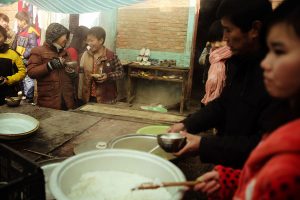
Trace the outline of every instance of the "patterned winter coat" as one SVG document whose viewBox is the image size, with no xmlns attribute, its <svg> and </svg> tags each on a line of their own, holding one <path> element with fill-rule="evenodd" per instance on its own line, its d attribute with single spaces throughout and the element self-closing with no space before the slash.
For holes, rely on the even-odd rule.
<svg viewBox="0 0 300 200">
<path fill-rule="evenodd" d="M 82 99 L 84 103 L 88 103 L 93 92 L 92 90 L 94 89 L 96 99 L 98 103 L 115 103 L 117 96 L 117 91 L 116 80 L 122 78 L 124 73 L 123 68 L 117 56 L 113 52 L 106 48 L 105 49 L 105 55 L 99 57 L 96 61 L 91 51 L 87 51 L 83 53 L 81 60 L 80 65 L 83 70 L 84 76 L 82 86 Z M 105 82 L 101 83 L 96 83 L 90 75 L 96 73 L 107 73 L 108 78 Z M 78 92 L 81 93 L 81 91 Z"/>
<path fill-rule="evenodd" d="M 27 59 L 29 58 L 31 50 L 35 47 L 38 46 L 37 41 L 39 34 L 33 27 L 29 26 L 28 26 L 22 30 L 19 31 L 16 36 L 14 42 L 12 46 L 12 49 L 14 49 L 23 57 L 21 58 Z"/>
</svg>

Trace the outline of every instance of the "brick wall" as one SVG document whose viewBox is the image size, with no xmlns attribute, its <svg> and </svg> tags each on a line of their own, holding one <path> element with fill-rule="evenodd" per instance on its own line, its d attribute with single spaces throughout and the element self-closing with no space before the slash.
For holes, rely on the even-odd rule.
<svg viewBox="0 0 300 200">
<path fill-rule="evenodd" d="M 171 52 L 181 53 L 184 52 L 185 48 L 189 10 L 188 5 L 190 0 L 146 0 L 145 2 L 124 8 L 119 9 L 117 24 L 117 48 L 130 49 L 140 49 L 144 47 L 149 48 L 154 51 Z"/>
<path fill-rule="evenodd" d="M 15 18 L 15 16 L 18 11 L 18 4 L 16 1 L 16 3 L 4 6 L 0 6 L 0 12 L 5 14 L 9 17 L 10 21 L 9 25 L 12 29 L 14 24 Z"/>
</svg>

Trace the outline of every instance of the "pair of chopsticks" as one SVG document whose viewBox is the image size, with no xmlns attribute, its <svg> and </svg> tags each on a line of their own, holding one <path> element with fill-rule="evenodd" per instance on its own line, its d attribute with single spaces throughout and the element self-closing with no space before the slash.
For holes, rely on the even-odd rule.
<svg viewBox="0 0 300 200">
<path fill-rule="evenodd" d="M 199 180 L 195 180 L 197 181 L 192 181 L 176 182 L 163 182 L 159 184 L 149 183 L 144 183 L 136 187 L 131 189 L 133 191 L 137 190 L 152 189 L 156 189 L 162 187 L 168 187 L 183 186 L 192 187 L 197 184 L 203 181 Z"/>
<path fill-rule="evenodd" d="M 22 149 L 25 151 L 35 154 L 42 156 L 44 156 L 50 158 L 57 158 L 54 156 L 50 155 L 35 151 L 28 149 Z"/>
<path fill-rule="evenodd" d="M 69 157 L 59 157 L 50 155 L 35 151 L 28 149 L 23 149 L 23 150 L 37 155 L 44 156 L 50 159 L 65 159 Z"/>
</svg>

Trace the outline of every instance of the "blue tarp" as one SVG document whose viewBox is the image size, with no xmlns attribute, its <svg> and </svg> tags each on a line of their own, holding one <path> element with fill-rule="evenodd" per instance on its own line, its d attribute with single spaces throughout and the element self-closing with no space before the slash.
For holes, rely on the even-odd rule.
<svg viewBox="0 0 300 200">
<path fill-rule="evenodd" d="M 64 13 L 75 14 L 84 13 L 95 12 L 99 12 L 105 10 L 117 9 L 118 8 L 123 6 L 127 6 L 144 1 L 145 0 L 27 0 L 25 1 L 31 3 L 34 5 L 43 10 L 48 11 L 59 13 Z"/>
<path fill-rule="evenodd" d="M 2 5 L 9 4 L 19 1 L 17 0 L 0 0 L 0 7 Z"/>
</svg>

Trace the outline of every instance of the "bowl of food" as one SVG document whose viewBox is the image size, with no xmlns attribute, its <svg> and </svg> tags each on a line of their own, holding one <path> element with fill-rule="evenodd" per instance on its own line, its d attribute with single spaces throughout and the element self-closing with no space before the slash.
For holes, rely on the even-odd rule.
<svg viewBox="0 0 300 200">
<path fill-rule="evenodd" d="M 186 144 L 186 137 L 183 136 L 179 133 L 167 133 L 165 134 L 161 134 L 157 135 L 157 139 L 158 143 L 162 149 L 166 151 L 167 152 L 177 152 L 183 148 Z"/>
<path fill-rule="evenodd" d="M 90 75 L 92 76 L 91 77 L 95 79 L 96 79 L 100 78 L 104 75 L 95 73 Z"/>
<path fill-rule="evenodd" d="M 77 67 L 78 63 L 77 61 L 69 61 L 65 62 L 66 66 L 70 67 L 75 69 Z"/>
<path fill-rule="evenodd" d="M 15 107 L 19 106 L 22 99 L 19 97 L 6 97 L 5 100 L 7 105 L 11 107 Z"/>
<path fill-rule="evenodd" d="M 74 73 L 78 65 L 77 61 L 68 61 L 66 62 L 65 63 L 65 71 L 68 73 Z"/>
<path fill-rule="evenodd" d="M 132 189 L 144 182 L 153 182 L 158 180 L 164 182 L 170 181 L 175 182 L 185 181 L 186 179 L 181 170 L 172 163 L 159 157 L 143 152 L 121 149 L 106 149 L 99 151 L 91 151 L 73 156 L 67 159 L 55 168 L 50 177 L 50 189 L 54 197 L 58 200 L 91 199 L 89 200 L 110 199 L 114 199 L 123 200 L 127 199 L 134 200 L 149 199 L 158 200 L 156 199 L 164 200 L 171 199 L 180 200 L 183 196 L 183 187 L 177 187 L 161 188 L 153 190 L 140 190 L 134 191 Z"/>
</svg>

